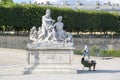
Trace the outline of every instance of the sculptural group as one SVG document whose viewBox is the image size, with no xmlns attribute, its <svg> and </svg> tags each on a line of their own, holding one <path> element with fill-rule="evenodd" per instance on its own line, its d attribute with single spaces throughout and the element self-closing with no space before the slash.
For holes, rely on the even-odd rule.
<svg viewBox="0 0 120 80">
<path fill-rule="evenodd" d="M 42 26 L 38 28 L 38 32 L 35 26 L 33 26 L 30 32 L 30 40 L 32 40 L 34 44 L 35 43 L 40 43 L 49 42 L 58 43 L 56 42 L 61 43 L 72 43 L 73 42 L 72 37 L 72 35 L 70 34 L 66 34 L 66 33 L 63 29 L 64 24 L 63 23 L 62 21 L 63 17 L 62 16 L 58 16 L 57 21 L 56 23 L 55 20 L 52 19 L 50 15 L 51 14 L 51 10 L 49 8 L 48 10 L 47 8 L 46 13 L 43 17 L 42 15 Z"/>
</svg>

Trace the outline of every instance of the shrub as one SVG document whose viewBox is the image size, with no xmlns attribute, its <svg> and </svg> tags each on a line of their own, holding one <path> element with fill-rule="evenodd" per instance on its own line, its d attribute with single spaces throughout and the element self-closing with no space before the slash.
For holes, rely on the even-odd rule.
<svg viewBox="0 0 120 80">
<path fill-rule="evenodd" d="M 104 57 L 108 56 L 107 57 L 113 56 L 114 57 L 120 57 L 120 50 L 103 50 L 102 52 L 102 56 Z"/>
<path fill-rule="evenodd" d="M 100 48 L 96 46 L 93 46 L 90 50 L 90 56 L 95 56 L 108 57 L 120 57 L 120 50 L 100 50 Z M 81 50 L 74 50 L 74 53 L 79 55 L 83 55 L 83 51 Z"/>
<path fill-rule="evenodd" d="M 74 54 L 83 55 L 83 51 L 79 50 L 74 50 Z"/>
<path fill-rule="evenodd" d="M 98 46 L 94 45 L 96 46 L 92 46 L 90 50 L 90 55 L 95 56 L 100 56 L 101 50 Z"/>
</svg>

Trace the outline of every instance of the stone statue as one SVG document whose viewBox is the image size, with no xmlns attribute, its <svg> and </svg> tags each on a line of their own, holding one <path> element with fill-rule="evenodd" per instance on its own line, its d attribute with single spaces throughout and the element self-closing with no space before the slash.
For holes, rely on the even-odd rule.
<svg viewBox="0 0 120 80">
<path fill-rule="evenodd" d="M 56 32 L 58 37 L 58 40 L 62 41 L 65 40 L 66 36 L 66 33 L 63 29 L 64 24 L 61 22 L 63 18 L 64 17 L 60 16 L 58 17 L 58 21 L 59 22 L 55 23 Z"/>
<path fill-rule="evenodd" d="M 68 34 L 66 40 L 65 38 L 65 43 L 73 43 L 73 38 L 71 34 Z"/>
<path fill-rule="evenodd" d="M 56 21 L 52 19 L 50 15 L 51 14 L 51 10 L 49 8 L 48 10 L 47 8 L 46 13 L 43 17 L 42 15 L 42 25 L 41 32 L 43 33 L 39 34 L 38 39 L 34 42 L 40 42 L 45 40 L 45 39 L 49 34 L 48 33 L 48 29 L 51 25 L 54 21 L 55 22 Z"/>
<path fill-rule="evenodd" d="M 53 33 L 52 31 L 53 34 L 51 34 L 55 37 L 53 37 L 55 41 L 56 40 L 60 41 L 60 42 L 65 40 L 66 36 L 66 33 L 63 29 L 64 24 L 62 22 L 63 17 L 62 16 L 58 16 L 57 21 L 52 27 L 49 27 L 53 29 Z"/>
<path fill-rule="evenodd" d="M 43 33 L 42 32 L 42 30 L 40 26 L 38 29 L 38 36 L 39 38 L 39 34 Z"/>
<path fill-rule="evenodd" d="M 49 73 L 51 72 L 64 73 L 77 73 L 76 69 L 73 66 L 73 57 L 74 51 L 73 42 L 72 35 L 70 34 L 66 34 L 66 33 L 63 29 L 64 25 L 63 21 L 62 23 L 63 17 L 58 15 L 57 22 L 50 17 L 51 12 L 49 8 L 48 10 L 47 8 L 46 13 L 43 17 L 42 15 L 42 23 L 41 27 L 38 28 L 38 31 L 37 31 L 35 26 L 32 27 L 30 34 L 30 40 L 34 41 L 32 42 L 34 43 L 28 43 L 26 49 L 28 54 L 27 59 L 29 66 L 26 67 L 24 71 L 24 75 L 25 74 L 35 73 L 33 72 L 35 71 L 39 72 L 37 71 L 43 72 L 44 70 Z M 57 67 L 56 65 L 57 63 Z"/>
<path fill-rule="evenodd" d="M 30 32 L 30 40 L 34 41 L 37 40 L 37 35 L 38 37 L 37 31 L 35 26 L 33 26 Z"/>
<path fill-rule="evenodd" d="M 30 34 L 30 40 L 34 41 L 33 42 L 33 44 L 37 44 L 40 43 L 38 44 L 47 43 L 57 43 L 55 44 L 62 43 L 73 43 L 72 35 L 70 34 L 66 34 L 66 33 L 63 29 L 64 25 L 63 21 L 62 23 L 63 17 L 62 16 L 58 16 L 57 21 L 58 22 L 54 23 L 56 21 L 52 19 L 50 15 L 51 14 L 51 10 L 49 8 L 48 10 L 47 8 L 46 13 L 43 17 L 42 15 L 42 26 L 38 28 L 38 31 L 37 31 L 35 26 L 33 27 L 32 28 Z"/>
</svg>

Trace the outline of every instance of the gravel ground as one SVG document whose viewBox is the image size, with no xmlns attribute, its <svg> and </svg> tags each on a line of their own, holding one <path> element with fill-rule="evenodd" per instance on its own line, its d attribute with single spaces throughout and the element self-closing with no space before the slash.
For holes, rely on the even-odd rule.
<svg viewBox="0 0 120 80">
<path fill-rule="evenodd" d="M 78 70 L 78 74 L 44 74 L 46 73 L 42 74 L 34 74 L 24 75 L 23 72 L 25 66 L 27 65 L 26 60 L 26 52 L 25 50 L 11 49 L 0 48 L 0 80 L 120 80 L 120 58 L 106 58 L 104 59 L 100 57 L 91 57 L 91 59 L 93 59 L 97 61 L 96 71 L 88 71 L 88 68 L 85 68 L 83 71 L 83 65 L 82 67 L 80 60 L 81 62 L 81 56 L 79 55 L 74 55 L 74 65 L 77 70 Z"/>
</svg>

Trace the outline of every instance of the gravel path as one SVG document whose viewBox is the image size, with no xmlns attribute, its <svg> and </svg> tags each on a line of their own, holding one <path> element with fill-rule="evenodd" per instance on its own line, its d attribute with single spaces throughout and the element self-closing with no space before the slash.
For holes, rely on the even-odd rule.
<svg viewBox="0 0 120 80">
<path fill-rule="evenodd" d="M 96 71 L 88 71 L 88 68 L 84 68 L 86 69 L 82 70 L 83 67 L 80 62 L 81 60 L 81 56 L 79 55 L 74 55 L 74 65 L 77 70 L 78 70 L 78 74 L 37 74 L 23 75 L 23 71 L 25 66 L 26 66 L 26 51 L 24 50 L 10 49 L 0 48 L 0 80 L 120 80 L 120 58 L 114 58 L 110 59 L 106 58 L 107 59 L 103 59 L 100 57 L 93 57 L 91 58 L 97 61 Z"/>
</svg>

